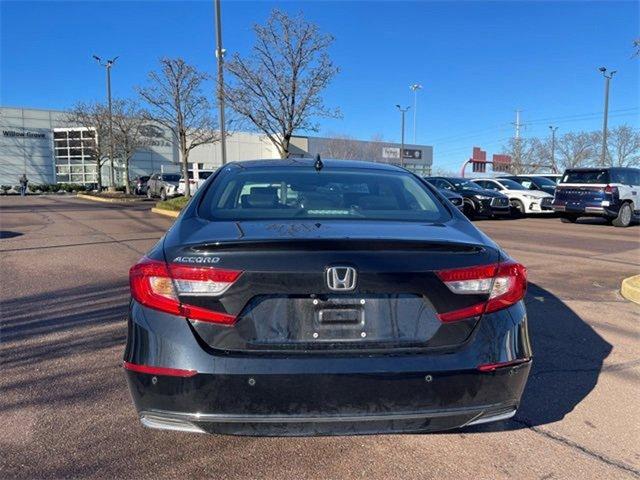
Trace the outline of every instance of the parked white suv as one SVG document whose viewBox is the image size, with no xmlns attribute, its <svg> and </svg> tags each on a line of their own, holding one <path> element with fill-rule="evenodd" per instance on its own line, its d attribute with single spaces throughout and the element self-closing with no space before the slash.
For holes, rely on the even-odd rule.
<svg viewBox="0 0 640 480">
<path fill-rule="evenodd" d="M 472 180 L 473 182 L 486 189 L 500 192 L 508 197 L 514 213 L 518 215 L 534 214 L 553 213 L 552 203 L 553 196 L 543 191 L 531 190 L 516 182 L 509 179 L 500 178 L 494 179 L 480 178 Z"/>
</svg>

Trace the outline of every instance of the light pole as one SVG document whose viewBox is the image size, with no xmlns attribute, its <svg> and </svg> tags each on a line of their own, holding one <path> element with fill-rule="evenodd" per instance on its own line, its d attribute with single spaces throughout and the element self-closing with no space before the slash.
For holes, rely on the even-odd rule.
<svg viewBox="0 0 640 480">
<path fill-rule="evenodd" d="M 418 90 L 420 90 L 424 87 L 420 84 L 416 83 L 417 84 L 414 84 L 409 87 L 414 93 L 414 102 L 413 125 L 413 143 L 416 144 L 417 119 L 417 96 Z"/>
<path fill-rule="evenodd" d="M 602 142 L 601 163 L 604 167 L 606 163 L 607 141 L 607 133 L 608 111 L 609 93 L 610 81 L 613 77 L 616 71 L 612 71 L 607 75 L 607 71 L 606 67 L 600 67 L 599 70 L 605 78 L 604 112 L 603 125 L 602 138 Z"/>
<path fill-rule="evenodd" d="M 117 56 L 112 59 L 106 60 L 104 63 L 101 58 L 93 54 L 93 58 L 102 66 L 106 68 L 107 86 L 108 112 L 109 112 L 109 150 L 110 168 L 109 172 L 110 178 L 110 182 L 109 191 L 115 191 L 114 153 L 113 146 L 112 110 L 111 83 L 111 68 L 119 57 Z M 101 175 L 101 172 L 97 171 L 97 175 Z"/>
<path fill-rule="evenodd" d="M 401 112 L 401 138 L 400 161 L 400 165 L 404 168 L 404 146 L 405 138 L 404 140 L 405 130 L 405 113 L 411 108 L 408 106 L 403 109 L 400 105 L 396 105 L 397 109 Z"/>
<path fill-rule="evenodd" d="M 217 80 L 218 84 L 217 93 L 218 99 L 219 117 L 221 140 L 221 161 L 223 165 L 227 163 L 226 140 L 225 109 L 224 94 L 223 67 L 224 69 L 224 55 L 225 51 L 222 47 L 221 11 L 221 0 L 214 0 L 215 10 L 216 45 L 217 71 Z"/>
<path fill-rule="evenodd" d="M 552 137 L 551 142 L 551 167 L 553 171 L 553 173 L 557 173 L 557 168 L 555 162 L 555 134 L 559 127 L 549 126 L 549 128 L 551 132 Z"/>
</svg>

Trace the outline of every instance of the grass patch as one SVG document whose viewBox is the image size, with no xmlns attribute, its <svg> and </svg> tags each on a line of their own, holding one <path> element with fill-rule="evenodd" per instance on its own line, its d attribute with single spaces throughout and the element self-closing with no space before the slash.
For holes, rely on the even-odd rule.
<svg viewBox="0 0 640 480">
<path fill-rule="evenodd" d="M 185 207 L 188 202 L 187 198 L 183 196 L 179 196 L 181 197 L 176 197 L 165 201 L 161 201 L 156 204 L 156 208 L 168 210 L 173 211 L 181 211 Z"/>
<path fill-rule="evenodd" d="M 96 197 L 112 199 L 116 199 L 137 200 L 144 198 L 133 194 L 128 195 L 123 192 L 115 191 L 117 192 L 110 192 L 105 190 L 100 192 L 90 191 L 84 191 L 80 192 L 82 195 Z"/>
</svg>

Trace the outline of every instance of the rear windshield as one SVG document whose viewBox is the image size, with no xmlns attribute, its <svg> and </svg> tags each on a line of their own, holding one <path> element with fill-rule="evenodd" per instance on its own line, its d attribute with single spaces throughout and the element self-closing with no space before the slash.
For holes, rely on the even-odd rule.
<svg viewBox="0 0 640 480">
<path fill-rule="evenodd" d="M 536 177 L 531 179 L 532 180 L 538 185 L 543 186 L 549 186 L 554 187 L 556 186 L 556 182 L 546 177 Z"/>
<path fill-rule="evenodd" d="M 605 184 L 609 183 L 609 172 L 605 169 L 600 170 L 567 170 L 564 174 L 560 183 L 568 183 L 591 184 Z"/>
<path fill-rule="evenodd" d="M 163 174 L 162 176 L 162 180 L 167 181 L 174 181 L 176 182 L 180 180 L 181 179 L 181 175 L 177 174 Z"/>
<path fill-rule="evenodd" d="M 477 184 L 471 181 L 467 180 L 463 178 L 449 178 L 448 181 L 454 184 L 457 189 L 464 189 L 481 190 L 482 188 Z"/>
<path fill-rule="evenodd" d="M 327 167 L 319 173 L 312 168 L 292 167 L 267 167 L 233 171 L 216 180 L 207 191 L 200 206 L 200 215 L 212 220 L 229 220 L 233 221 L 267 219 L 338 219 L 361 220 L 418 221 L 437 222 L 449 219 L 450 215 L 441 202 L 435 198 L 426 186 L 411 174 L 379 170 L 351 169 L 340 168 L 332 171 Z"/>
<path fill-rule="evenodd" d="M 511 190 L 528 190 L 523 185 L 513 180 L 507 179 L 498 179 L 498 180 L 506 189 Z"/>
</svg>

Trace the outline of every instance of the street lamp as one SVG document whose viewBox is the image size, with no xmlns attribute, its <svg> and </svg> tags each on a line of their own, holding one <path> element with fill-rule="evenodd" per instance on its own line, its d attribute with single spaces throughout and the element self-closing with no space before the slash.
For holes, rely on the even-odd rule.
<svg viewBox="0 0 640 480">
<path fill-rule="evenodd" d="M 416 83 L 417 84 L 414 84 L 409 87 L 414 93 L 414 102 L 413 125 L 413 143 L 416 144 L 416 137 L 417 115 L 417 96 L 418 90 L 420 90 L 424 87 L 420 84 Z"/>
<path fill-rule="evenodd" d="M 396 105 L 397 109 L 401 112 L 401 138 L 400 161 L 400 165 L 404 168 L 404 146 L 405 138 L 404 140 L 405 128 L 405 113 L 411 108 L 408 106 L 403 109 L 400 105 Z"/>
<path fill-rule="evenodd" d="M 226 164 L 227 159 L 226 144 L 225 112 L 224 91 L 223 71 L 224 63 L 224 56 L 225 50 L 222 46 L 221 12 L 221 0 L 214 0 L 215 8 L 215 13 L 216 45 L 217 71 L 217 80 L 218 84 L 217 93 L 218 99 L 219 117 L 221 140 L 221 161 L 222 165 Z"/>
<path fill-rule="evenodd" d="M 557 173 L 557 168 L 555 162 L 555 134 L 559 127 L 555 126 L 549 126 L 552 135 L 551 148 L 551 169 L 552 167 L 554 173 Z"/>
<path fill-rule="evenodd" d="M 607 74 L 607 67 L 600 67 L 599 70 L 605 78 L 605 85 L 604 108 L 602 139 L 601 163 L 604 167 L 606 163 L 607 141 L 607 133 L 608 111 L 609 93 L 610 81 L 613 77 L 616 72 L 615 70 Z"/>
<path fill-rule="evenodd" d="M 103 62 L 101 58 L 94 54 L 93 57 L 98 63 L 106 69 L 107 83 L 108 113 L 109 111 L 109 147 L 110 169 L 109 173 L 110 175 L 110 183 L 109 190 L 115 191 L 114 157 L 113 148 L 113 139 L 112 116 L 111 78 L 111 68 L 119 57 L 117 56 L 112 59 L 107 60 Z M 96 175 L 102 175 L 99 170 Z"/>
</svg>

